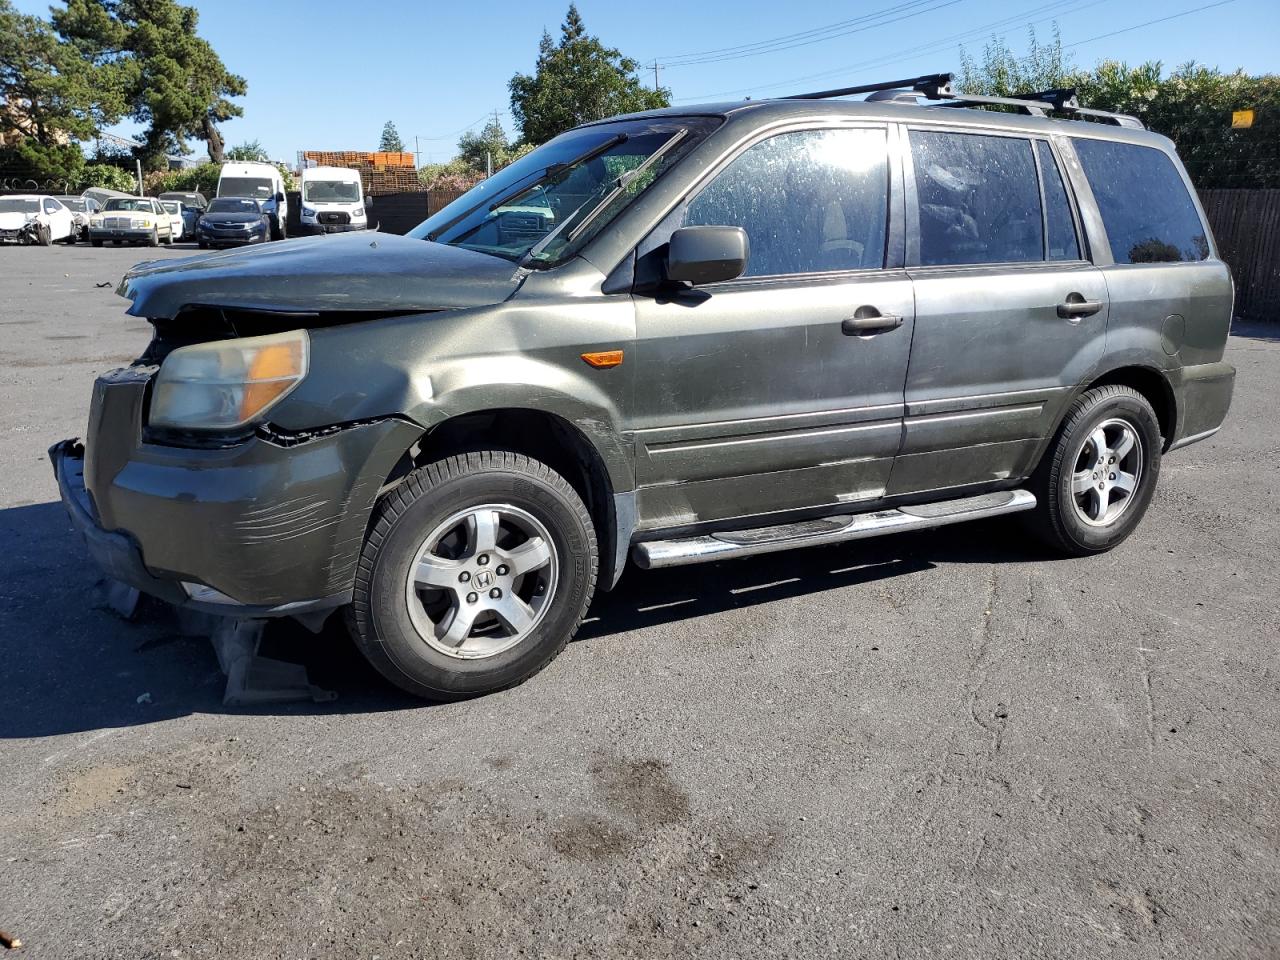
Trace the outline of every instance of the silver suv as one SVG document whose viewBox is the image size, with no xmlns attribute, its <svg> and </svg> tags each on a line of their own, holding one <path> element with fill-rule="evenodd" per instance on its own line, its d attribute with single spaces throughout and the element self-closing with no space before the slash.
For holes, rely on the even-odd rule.
<svg viewBox="0 0 1280 960">
<path fill-rule="evenodd" d="M 156 329 L 145 356 L 97 381 L 85 445 L 66 440 L 52 451 L 63 497 L 95 556 L 114 578 L 173 603 L 248 621 L 290 614 L 315 627 L 341 607 L 360 648 L 392 682 L 428 698 L 467 696 L 519 683 L 546 665 L 573 635 L 598 585 L 612 589 L 630 557 L 641 569 L 723 559 L 1019 512 L 1054 549 L 1077 556 L 1108 550 L 1130 535 L 1151 502 L 1164 453 L 1214 434 L 1227 414 L 1235 373 L 1223 360 L 1234 288 L 1173 145 L 1129 117 L 1083 110 L 1066 90 L 1009 99 L 956 97 L 945 75 L 785 99 L 672 109 L 601 121 L 571 130 L 512 164 L 404 236 L 355 234 L 135 267 L 120 291 Z"/>
</svg>

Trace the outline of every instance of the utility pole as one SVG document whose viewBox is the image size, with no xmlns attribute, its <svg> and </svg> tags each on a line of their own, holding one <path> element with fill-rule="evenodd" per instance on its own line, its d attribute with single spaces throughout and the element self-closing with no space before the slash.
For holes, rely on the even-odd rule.
<svg viewBox="0 0 1280 960">
<path fill-rule="evenodd" d="M 486 179 L 492 176 L 492 150 L 486 150 Z"/>
<path fill-rule="evenodd" d="M 659 90 L 660 86 L 659 79 L 659 65 L 656 59 L 653 64 L 654 76 L 654 88 L 655 92 Z"/>
<path fill-rule="evenodd" d="M 414 153 L 415 159 L 415 170 L 420 166 L 419 157 L 419 136 L 416 134 L 414 138 L 415 142 L 415 149 Z"/>
</svg>

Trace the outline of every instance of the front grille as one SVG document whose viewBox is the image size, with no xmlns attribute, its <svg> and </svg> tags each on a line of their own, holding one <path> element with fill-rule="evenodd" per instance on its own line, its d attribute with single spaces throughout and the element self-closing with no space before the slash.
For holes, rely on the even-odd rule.
<svg viewBox="0 0 1280 960">
<path fill-rule="evenodd" d="M 132 217 L 105 217 L 103 221 L 104 228 L 111 229 L 130 229 Z"/>
<path fill-rule="evenodd" d="M 339 211 L 323 211 L 318 214 L 318 221 L 323 224 L 347 224 L 351 221 L 348 213 Z"/>
</svg>

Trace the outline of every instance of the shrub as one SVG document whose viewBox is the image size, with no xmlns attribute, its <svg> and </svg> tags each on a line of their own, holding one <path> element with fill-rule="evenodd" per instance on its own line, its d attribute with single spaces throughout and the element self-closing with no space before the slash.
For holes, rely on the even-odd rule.
<svg viewBox="0 0 1280 960">
<path fill-rule="evenodd" d="M 131 193 L 136 192 L 137 188 L 135 175 L 120 167 L 109 164 L 95 163 L 86 166 L 81 174 L 78 186 L 80 190 L 92 187 L 101 187 Z"/>
</svg>

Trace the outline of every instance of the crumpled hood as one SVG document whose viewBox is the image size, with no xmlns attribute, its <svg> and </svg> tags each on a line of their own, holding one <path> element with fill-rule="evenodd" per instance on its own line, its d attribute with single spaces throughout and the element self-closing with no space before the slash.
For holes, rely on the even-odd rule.
<svg viewBox="0 0 1280 960">
<path fill-rule="evenodd" d="M 502 258 L 427 241 L 373 231 L 296 239 L 182 259 L 149 261 L 137 265 L 126 274 L 116 292 L 133 302 L 127 312 L 139 317 L 172 318 L 185 306 L 200 305 L 251 310 L 302 312 L 356 311 L 361 312 L 422 311 L 490 305 L 507 299 L 518 287 L 526 272 Z"/>
<path fill-rule="evenodd" d="M 13 230 L 21 228 L 27 221 L 30 215 L 22 212 L 6 212 L 0 214 L 0 229 L 9 230 Z"/>
</svg>

